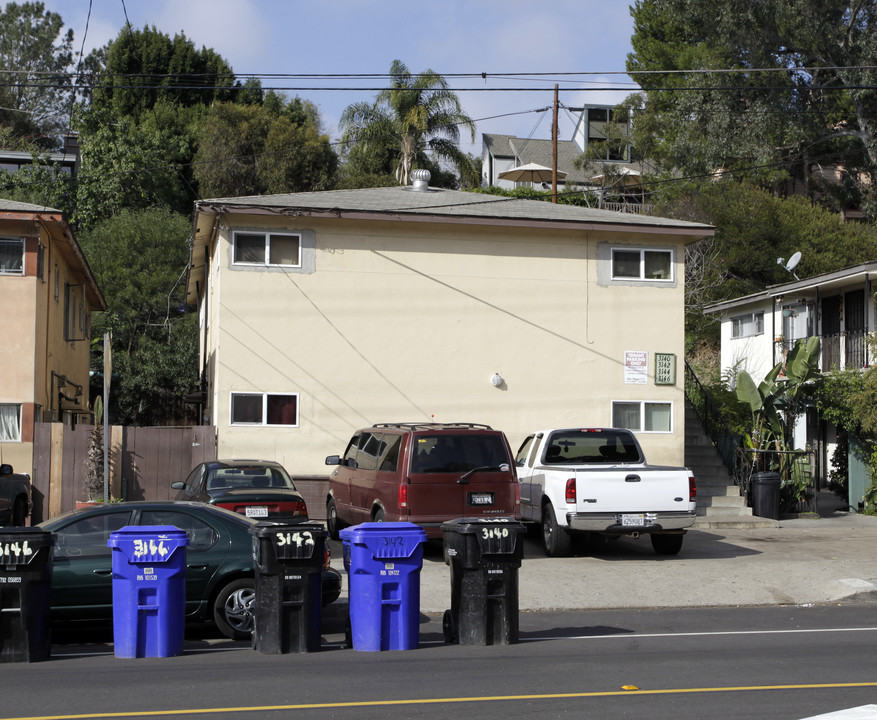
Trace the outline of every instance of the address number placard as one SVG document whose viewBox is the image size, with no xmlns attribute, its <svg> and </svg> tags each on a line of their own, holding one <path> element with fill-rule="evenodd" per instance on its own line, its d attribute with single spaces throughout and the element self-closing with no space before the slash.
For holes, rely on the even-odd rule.
<svg viewBox="0 0 877 720">
<path fill-rule="evenodd" d="M 671 353 L 655 353 L 655 375 L 654 383 L 657 385 L 676 385 L 676 355 Z"/>
</svg>

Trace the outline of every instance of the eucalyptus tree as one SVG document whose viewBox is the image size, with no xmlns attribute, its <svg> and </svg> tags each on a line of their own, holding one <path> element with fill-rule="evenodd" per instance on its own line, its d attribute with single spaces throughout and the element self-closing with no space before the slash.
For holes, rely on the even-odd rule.
<svg viewBox="0 0 877 720">
<path fill-rule="evenodd" d="M 458 147 L 462 129 L 469 132 L 474 142 L 476 131 L 474 121 L 464 112 L 456 94 L 450 90 L 444 77 L 428 69 L 414 76 L 401 60 L 393 60 L 390 70 L 391 86 L 379 93 L 373 103 L 363 102 L 350 105 L 343 112 L 339 124 L 343 142 L 348 145 L 348 157 L 367 166 L 360 169 L 380 176 L 390 170 L 400 184 L 408 184 L 411 169 L 435 167 L 443 162 L 449 163 L 465 178 L 471 177 L 473 170 L 471 158 Z M 392 169 L 386 167 L 391 161 Z"/>
<path fill-rule="evenodd" d="M 59 14 L 46 11 L 43 2 L 9 3 L 0 10 L 0 70 L 2 74 L 0 85 L 0 140 L 6 145 L 52 148 L 58 145 L 60 131 L 66 126 L 70 105 L 73 31 L 63 32 L 63 20 Z"/>
</svg>

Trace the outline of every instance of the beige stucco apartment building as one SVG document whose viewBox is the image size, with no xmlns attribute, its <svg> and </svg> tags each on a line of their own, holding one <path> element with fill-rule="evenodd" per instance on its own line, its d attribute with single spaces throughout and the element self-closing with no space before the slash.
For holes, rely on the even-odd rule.
<svg viewBox="0 0 877 720">
<path fill-rule="evenodd" d="M 3 310 L 2 337 L 0 341 L 0 462 L 12 464 L 16 471 L 32 474 L 34 425 L 38 421 L 72 421 L 89 416 L 90 315 L 93 311 L 106 309 L 105 302 L 86 261 L 61 211 L 35 205 L 0 199 L 0 302 Z"/>
<path fill-rule="evenodd" d="M 684 426 L 683 363 L 684 247 L 712 233 L 712 228 L 699 224 L 479 194 L 428 188 L 421 179 L 414 186 L 207 200 L 196 203 L 188 293 L 200 309 L 205 423 L 217 426 L 219 456 L 277 459 L 297 476 L 326 475 L 325 455 L 343 452 L 353 430 L 378 422 L 483 422 L 506 432 L 514 450 L 527 433 L 545 427 L 622 425 L 635 429 L 652 463 L 682 465 Z"/>
</svg>

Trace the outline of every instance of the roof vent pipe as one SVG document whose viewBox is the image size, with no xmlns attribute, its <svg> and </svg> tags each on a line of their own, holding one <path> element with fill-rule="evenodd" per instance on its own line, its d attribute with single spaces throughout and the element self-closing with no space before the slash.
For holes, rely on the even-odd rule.
<svg viewBox="0 0 877 720">
<path fill-rule="evenodd" d="M 425 169 L 416 169 L 411 172 L 412 184 L 412 189 L 416 191 L 424 191 L 428 190 L 429 182 L 431 175 L 429 171 Z"/>
</svg>

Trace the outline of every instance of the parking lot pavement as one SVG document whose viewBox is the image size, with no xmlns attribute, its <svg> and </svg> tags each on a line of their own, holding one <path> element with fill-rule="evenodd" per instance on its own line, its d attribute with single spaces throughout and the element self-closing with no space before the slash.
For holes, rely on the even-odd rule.
<svg viewBox="0 0 877 720">
<path fill-rule="evenodd" d="M 689 530 L 678 557 L 656 556 L 647 537 L 593 543 L 582 547 L 570 558 L 546 558 L 534 532 L 526 535 L 523 562 L 518 575 L 520 611 L 579 609 L 690 607 L 757 605 L 802 605 L 835 602 L 847 599 L 877 599 L 877 518 L 842 512 L 824 518 L 783 520 L 778 528 L 737 530 Z M 439 545 L 430 543 L 426 548 L 420 582 L 420 608 L 422 613 L 441 613 L 450 606 L 450 575 Z M 341 543 L 331 543 L 335 566 L 341 569 Z"/>
</svg>

